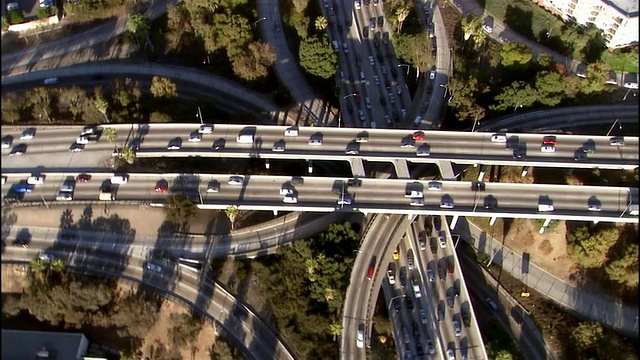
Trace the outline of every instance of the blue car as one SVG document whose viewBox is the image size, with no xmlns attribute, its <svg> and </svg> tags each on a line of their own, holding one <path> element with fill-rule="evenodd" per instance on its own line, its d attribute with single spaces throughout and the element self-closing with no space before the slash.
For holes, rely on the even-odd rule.
<svg viewBox="0 0 640 360">
<path fill-rule="evenodd" d="M 35 186 L 29 185 L 16 185 L 13 190 L 18 193 L 30 193 L 33 191 L 34 187 Z"/>
</svg>

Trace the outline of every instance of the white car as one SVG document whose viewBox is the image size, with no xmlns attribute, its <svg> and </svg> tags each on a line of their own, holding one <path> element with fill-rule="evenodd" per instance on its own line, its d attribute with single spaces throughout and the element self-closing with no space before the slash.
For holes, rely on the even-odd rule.
<svg viewBox="0 0 640 360">
<path fill-rule="evenodd" d="M 7 4 L 7 10 L 10 11 L 18 10 L 19 6 L 19 4 L 15 2 L 12 2 Z"/>
<path fill-rule="evenodd" d="M 314 146 L 319 146 L 323 144 L 322 138 L 316 137 L 315 138 L 311 138 L 309 141 L 309 145 Z"/>
<path fill-rule="evenodd" d="M 3 148 L 7 148 L 11 147 L 11 146 L 13 142 L 13 137 L 9 135 L 2 137 L 2 143 L 1 147 Z"/>
<path fill-rule="evenodd" d="M 374 75 L 374 81 L 376 85 L 380 85 L 380 79 L 378 75 Z"/>
<path fill-rule="evenodd" d="M 455 360 L 455 355 L 454 350 L 450 349 L 447 349 L 447 352 L 448 360 Z"/>
<path fill-rule="evenodd" d="M 66 192 L 60 191 L 56 197 L 57 202 L 58 201 L 71 201 L 73 197 L 72 193 L 70 192 Z"/>
<path fill-rule="evenodd" d="M 150 263 L 147 263 L 146 266 L 147 269 L 155 272 L 160 273 L 162 272 L 162 268 L 158 265 Z"/>
<path fill-rule="evenodd" d="M 429 78 L 430 80 L 434 80 L 436 76 L 436 72 L 433 68 L 431 71 L 430 69 Z"/>
<path fill-rule="evenodd" d="M 493 32 L 493 28 L 489 25 L 485 24 L 483 26 L 482 24 L 482 29 L 488 33 L 489 33 L 489 34 Z"/>
<path fill-rule="evenodd" d="M 213 125 L 209 124 L 205 124 L 201 125 L 198 131 L 201 134 L 211 134 L 213 131 Z"/>
<path fill-rule="evenodd" d="M 244 178 L 241 176 L 231 176 L 228 181 L 228 184 L 231 185 L 242 185 L 244 181 Z"/>
<path fill-rule="evenodd" d="M 69 151 L 72 152 L 82 152 L 84 149 L 84 145 L 78 144 L 79 143 L 74 143 L 70 146 Z"/>
<path fill-rule="evenodd" d="M 280 195 L 285 196 L 293 196 L 294 194 L 294 188 L 282 187 L 279 192 Z"/>
<path fill-rule="evenodd" d="M 284 132 L 284 136 L 287 136 L 294 137 L 299 135 L 299 131 L 297 127 L 288 127 Z"/>
<path fill-rule="evenodd" d="M 442 189 L 442 183 L 438 182 L 429 182 L 428 185 L 428 190 L 431 191 L 441 191 Z"/>
<path fill-rule="evenodd" d="M 297 202 L 297 197 L 293 196 L 285 196 L 283 199 L 283 203 L 294 204 L 298 203 Z"/>
<path fill-rule="evenodd" d="M 81 130 L 80 136 L 92 135 L 97 132 L 97 128 L 93 126 L 85 126 L 82 131 Z"/>
<path fill-rule="evenodd" d="M 506 134 L 501 133 L 497 133 L 491 136 L 491 142 L 496 143 L 505 143 L 507 142 L 507 138 Z"/>
<path fill-rule="evenodd" d="M 350 205 L 352 201 L 351 198 L 347 197 L 345 197 L 337 200 L 337 205 Z"/>
<path fill-rule="evenodd" d="M 181 147 L 179 143 L 175 141 L 173 141 L 167 146 L 167 150 L 180 150 Z"/>
<path fill-rule="evenodd" d="M 361 4 L 360 0 L 354 0 L 354 5 L 355 9 L 359 10 L 360 8 L 361 10 Z"/>
<path fill-rule="evenodd" d="M 398 85 L 396 85 L 395 90 L 396 88 L 396 93 L 399 95 L 403 94 L 402 93 L 402 87 Z"/>
<path fill-rule="evenodd" d="M 89 140 L 87 136 L 81 136 L 77 138 L 75 142 L 78 144 L 83 145 L 89 144 Z"/>
<path fill-rule="evenodd" d="M 26 180 L 27 184 L 35 185 L 44 183 L 44 176 L 31 176 Z"/>
<path fill-rule="evenodd" d="M 423 206 L 425 205 L 424 200 L 424 198 L 412 198 L 410 202 L 410 206 Z"/>
<path fill-rule="evenodd" d="M 447 209 L 453 209 L 454 207 L 453 201 L 449 200 L 442 200 L 441 205 L 440 203 L 440 208 Z"/>
<path fill-rule="evenodd" d="M 196 131 L 191 133 L 188 139 L 189 142 L 201 142 L 202 140 L 202 135 L 201 133 Z"/>
<path fill-rule="evenodd" d="M 23 131 L 20 137 L 21 140 L 26 140 L 33 139 L 33 138 L 35 135 L 36 130 L 34 128 L 30 128 Z"/>
<path fill-rule="evenodd" d="M 546 153 L 555 153 L 556 149 L 555 146 L 551 145 L 545 145 L 541 146 L 541 152 Z"/>
<path fill-rule="evenodd" d="M 446 247 L 446 239 L 441 233 L 438 237 L 439 244 L 440 248 L 445 249 Z"/>
<path fill-rule="evenodd" d="M 602 209 L 600 205 L 598 204 L 590 204 L 588 207 L 588 211 L 596 212 L 600 212 Z"/>
<path fill-rule="evenodd" d="M 428 319 L 426 313 L 427 312 L 423 309 L 420 309 L 419 312 L 419 314 L 421 321 L 422 324 L 426 324 L 428 323 Z"/>
<path fill-rule="evenodd" d="M 358 348 L 363 348 L 364 346 L 364 326 L 362 325 L 360 325 L 358 330 L 356 344 Z"/>
</svg>

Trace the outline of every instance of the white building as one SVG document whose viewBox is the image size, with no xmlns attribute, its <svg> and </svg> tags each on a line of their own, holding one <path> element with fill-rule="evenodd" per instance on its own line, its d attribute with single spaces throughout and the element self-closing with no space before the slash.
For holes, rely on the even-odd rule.
<svg viewBox="0 0 640 360">
<path fill-rule="evenodd" d="M 624 47 L 638 43 L 639 37 L 639 24 L 638 20 L 639 10 L 639 0 L 532 0 L 532 1 L 564 19 L 583 25 L 593 24 L 603 31 L 603 36 L 607 42 L 607 46 L 611 49 Z"/>
</svg>

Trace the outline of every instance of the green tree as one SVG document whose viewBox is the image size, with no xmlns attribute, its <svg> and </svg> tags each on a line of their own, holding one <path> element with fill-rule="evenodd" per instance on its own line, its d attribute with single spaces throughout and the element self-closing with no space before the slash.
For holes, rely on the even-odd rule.
<svg viewBox="0 0 640 360">
<path fill-rule="evenodd" d="M 195 340 L 198 334 L 202 328 L 203 322 L 201 318 L 196 318 L 188 314 L 174 314 L 176 313 L 170 315 L 171 325 L 169 332 L 171 340 L 174 346 L 180 348 Z"/>
<path fill-rule="evenodd" d="M 242 79 L 250 81 L 266 77 L 268 75 L 269 67 L 276 61 L 276 55 L 275 51 L 271 45 L 267 43 L 259 41 L 251 43 L 243 53 L 235 58 L 232 64 L 234 73 Z"/>
<path fill-rule="evenodd" d="M 8 23 L 11 24 L 18 24 L 24 22 L 25 19 L 23 14 L 22 11 L 16 10 L 11 10 L 13 11 L 8 11 L 7 18 L 8 16 Z"/>
<path fill-rule="evenodd" d="M 154 97 L 159 98 L 174 98 L 178 95 L 176 83 L 169 78 L 164 77 L 154 76 L 150 87 L 150 91 Z"/>
<path fill-rule="evenodd" d="M 127 28 L 129 32 L 133 34 L 137 41 L 142 40 L 146 40 L 149 35 L 151 26 L 150 25 L 150 20 L 143 14 L 137 13 L 133 13 L 128 16 L 127 23 Z"/>
<path fill-rule="evenodd" d="M 395 13 L 398 23 L 398 27 L 396 32 L 398 33 L 402 31 L 403 22 L 404 22 L 410 13 L 410 9 L 406 6 L 401 6 L 396 9 Z"/>
<path fill-rule="evenodd" d="M 481 89 L 478 81 L 476 77 L 471 76 L 467 79 L 459 77 L 452 78 L 448 85 L 448 89 L 451 96 L 448 106 L 454 108 L 456 112 L 456 117 L 461 121 L 470 119 L 479 120 L 483 119 L 485 115 L 485 109 L 476 102 L 477 94 L 485 92 L 489 89 Z"/>
<path fill-rule="evenodd" d="M 338 322 L 332 322 L 329 326 L 329 332 L 333 338 L 335 342 L 337 338 L 342 335 L 343 329 L 342 323 Z"/>
<path fill-rule="evenodd" d="M 318 16 L 315 21 L 315 28 L 318 30 L 323 31 L 327 28 L 328 24 L 327 19 L 323 16 Z"/>
<path fill-rule="evenodd" d="M 483 32 L 482 29 L 483 22 L 481 18 L 475 14 L 471 13 L 461 20 L 461 26 L 464 36 L 464 40 L 467 41 L 472 37 Z"/>
<path fill-rule="evenodd" d="M 48 8 L 39 8 L 36 15 L 39 20 L 45 19 L 50 16 L 50 9 Z"/>
<path fill-rule="evenodd" d="M 236 220 L 239 213 L 239 208 L 235 205 L 229 205 L 225 210 L 225 214 L 226 214 L 231 224 L 231 228 L 234 229 L 235 221 Z"/>
<path fill-rule="evenodd" d="M 118 334 L 123 337 L 128 336 L 138 338 L 144 338 L 156 321 L 158 312 L 160 305 L 158 301 L 144 293 L 137 294 L 133 293 L 120 300 L 118 306 L 114 308 L 114 312 L 110 315 L 115 326 L 119 327 Z"/>
<path fill-rule="evenodd" d="M 503 66 L 522 65 L 527 65 L 532 60 L 533 56 L 530 49 L 526 45 L 519 43 L 514 42 L 510 42 L 503 45 L 501 49 L 501 56 L 502 58 L 501 63 Z"/>
<path fill-rule="evenodd" d="M 108 112 L 110 107 L 108 101 L 104 95 L 104 94 L 101 87 L 96 87 L 94 91 L 94 93 L 93 104 L 98 111 L 104 116 L 107 123 L 110 123 L 109 119 L 107 115 Z"/>
<path fill-rule="evenodd" d="M 111 127 L 107 127 L 103 129 L 103 134 L 108 142 L 111 143 L 115 143 L 117 139 L 118 136 L 117 131 L 115 128 Z M 116 152 L 117 150 L 117 145 L 116 147 Z"/>
<path fill-rule="evenodd" d="M 32 90 L 28 91 L 26 97 L 28 102 L 32 107 L 32 114 L 35 119 L 40 120 L 43 118 L 50 123 L 54 122 L 50 116 L 52 111 L 51 106 L 53 99 L 53 90 L 43 87 L 39 87 Z"/>
<path fill-rule="evenodd" d="M 584 268 L 596 268 L 601 267 L 605 264 L 608 250 L 614 245 L 618 238 L 618 231 L 614 228 L 604 228 L 591 232 L 588 227 L 584 226 L 578 228 L 568 236 L 568 240 L 567 251 L 571 258 Z"/>
<path fill-rule="evenodd" d="M 188 223 L 189 219 L 195 215 L 196 211 L 196 206 L 194 202 L 189 198 L 181 194 L 169 195 L 166 200 L 163 208 L 168 221 L 173 222 L 179 224 L 184 224 Z"/>
<path fill-rule="evenodd" d="M 69 88 L 62 88 L 59 93 L 57 102 L 58 108 L 61 112 L 68 112 L 72 114 L 73 120 L 77 120 L 82 113 L 88 100 L 87 95 L 85 90 L 76 86 Z"/>
<path fill-rule="evenodd" d="M 609 73 L 611 69 L 607 63 L 601 62 L 595 62 L 587 65 L 586 72 L 586 78 L 581 81 L 580 92 L 584 94 L 588 94 L 601 93 L 607 91 L 612 91 L 611 87 L 606 84 L 609 77 Z"/>
<path fill-rule="evenodd" d="M 52 261 L 51 259 L 50 265 L 49 265 L 52 272 L 57 273 L 61 273 L 65 270 L 66 266 L 65 262 L 61 259 L 53 259 Z"/>
<path fill-rule="evenodd" d="M 333 48 L 326 38 L 327 37 L 323 37 L 322 40 L 315 38 L 308 38 L 303 40 L 300 44 L 299 54 L 300 60 L 300 65 L 310 74 L 325 79 L 329 79 L 335 75 L 337 68 L 337 57 Z"/>
<path fill-rule="evenodd" d="M 493 98 L 499 103 L 488 106 L 491 109 L 497 111 L 502 111 L 507 110 L 513 107 L 513 111 L 523 107 L 529 107 L 538 100 L 536 90 L 531 87 L 530 85 L 520 81 L 516 81 L 509 86 L 503 88 L 501 93 Z"/>
<path fill-rule="evenodd" d="M 536 62 L 537 60 L 538 65 L 546 69 L 550 69 L 555 62 L 555 61 L 552 56 L 546 53 L 540 53 L 537 57 Z"/>
<path fill-rule="evenodd" d="M 171 122 L 172 119 L 171 119 L 170 115 L 167 114 L 162 112 L 159 112 L 155 111 L 157 112 L 152 112 L 150 115 L 150 122 L 155 123 L 166 123 Z"/>
<path fill-rule="evenodd" d="M 606 267 L 605 270 L 610 280 L 625 286 L 633 288 L 638 286 L 639 280 L 639 266 L 638 257 L 639 255 L 638 244 L 630 244 L 624 248 L 622 256 L 618 259 L 610 262 Z"/>
<path fill-rule="evenodd" d="M 544 105 L 551 106 L 556 106 L 563 100 L 566 94 L 565 84 L 561 75 L 558 72 L 542 71 L 537 73 L 535 79 L 535 86 L 538 93 L 538 102 Z"/>
<path fill-rule="evenodd" d="M 25 109 L 27 105 L 26 98 L 16 93 L 10 92 L 2 95 L 2 100 L 1 104 L 2 110 L 2 121 L 5 123 L 14 123 L 21 120 L 22 114 Z"/>
<path fill-rule="evenodd" d="M 593 322 L 582 322 L 576 327 L 575 327 L 571 333 L 571 337 L 577 349 L 581 350 L 585 350 L 596 346 L 598 342 L 602 339 L 603 335 L 603 330 L 600 324 Z"/>
<path fill-rule="evenodd" d="M 242 357 L 241 353 L 230 343 L 220 336 L 216 338 L 216 341 L 212 351 L 211 352 L 211 356 L 212 360 L 235 360 Z"/>
</svg>

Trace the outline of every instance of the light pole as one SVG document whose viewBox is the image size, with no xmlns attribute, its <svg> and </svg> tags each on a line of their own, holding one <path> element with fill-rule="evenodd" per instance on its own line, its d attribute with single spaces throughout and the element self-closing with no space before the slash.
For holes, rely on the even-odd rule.
<svg viewBox="0 0 640 360">
<path fill-rule="evenodd" d="M 397 67 L 407 67 L 407 77 L 409 72 L 410 66 L 411 65 L 406 64 L 398 64 Z"/>
<path fill-rule="evenodd" d="M 200 118 L 199 119 L 201 123 L 202 126 L 203 124 L 203 119 L 201 113 L 200 107 L 198 105 L 198 112 L 196 114 L 196 118 Z"/>
<path fill-rule="evenodd" d="M 352 93 L 350 94 L 349 94 L 343 97 L 343 99 L 347 99 L 347 98 L 352 96 L 356 96 L 356 93 Z"/>
<path fill-rule="evenodd" d="M 263 20 L 266 20 L 266 17 L 261 17 L 261 18 L 254 22 L 253 25 L 255 27 L 257 23 L 258 23 Z"/>
<path fill-rule="evenodd" d="M 445 89 L 445 90 L 443 94 L 443 98 L 445 98 L 447 95 L 447 93 L 449 90 L 448 86 L 444 84 L 439 84 L 439 86 L 444 89 Z"/>
<path fill-rule="evenodd" d="M 616 119 L 607 133 L 606 136 L 609 136 L 614 127 L 617 122 L 619 126 L 619 130 L 622 130 L 622 125 L 619 121 L 619 119 Z"/>
<path fill-rule="evenodd" d="M 514 108 L 514 112 L 516 111 L 518 107 L 521 108 L 523 107 L 523 104 L 520 102 L 518 102 Z"/>
<path fill-rule="evenodd" d="M 391 306 L 391 305 L 393 301 L 394 300 L 398 298 L 405 297 L 406 297 L 406 294 L 401 294 L 403 295 L 399 295 L 391 298 L 389 302 L 388 309 L 389 311 Z"/>
<path fill-rule="evenodd" d="M 475 128 L 478 122 L 478 118 L 476 114 L 476 117 L 474 119 L 474 123 L 472 127 L 472 132 L 475 132 Z"/>
</svg>

